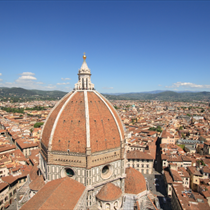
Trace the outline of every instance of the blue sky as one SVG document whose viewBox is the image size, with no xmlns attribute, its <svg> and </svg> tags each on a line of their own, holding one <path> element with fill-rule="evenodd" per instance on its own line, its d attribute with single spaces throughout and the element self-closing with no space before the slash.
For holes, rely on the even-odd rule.
<svg viewBox="0 0 210 210">
<path fill-rule="evenodd" d="M 83 51 L 87 56 L 87 62 L 92 74 L 92 81 L 95 85 L 96 90 L 103 93 L 136 92 L 159 90 L 177 90 L 210 91 L 210 1 L 93 1 L 0 1 L 0 87 L 21 87 L 29 89 L 58 90 L 71 91 L 78 78 L 77 73 L 82 64 Z"/>
</svg>

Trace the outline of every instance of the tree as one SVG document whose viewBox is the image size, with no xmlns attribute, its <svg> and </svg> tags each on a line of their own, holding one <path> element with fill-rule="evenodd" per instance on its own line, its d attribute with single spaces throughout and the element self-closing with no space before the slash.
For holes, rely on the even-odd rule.
<svg viewBox="0 0 210 210">
<path fill-rule="evenodd" d="M 181 133 L 182 138 L 185 139 L 186 138 L 184 133 Z"/>
<path fill-rule="evenodd" d="M 179 145 L 176 145 L 182 148 L 184 151 L 185 145 L 183 144 Z"/>
<path fill-rule="evenodd" d="M 201 165 L 205 166 L 205 164 L 203 160 L 201 160 Z"/>
<path fill-rule="evenodd" d="M 114 108 L 116 109 L 120 109 L 115 105 Z"/>
<path fill-rule="evenodd" d="M 153 127 L 150 127 L 149 130 L 153 131 L 162 132 L 162 128 L 159 126 L 155 127 L 157 128 Z"/>
<path fill-rule="evenodd" d="M 45 124 L 42 122 L 38 122 L 34 124 L 34 128 L 38 128 L 42 126 L 41 125 Z"/>
<path fill-rule="evenodd" d="M 24 113 L 24 108 L 17 108 L 5 107 L 1 107 L 1 109 L 7 112 L 18 113 Z"/>
<path fill-rule="evenodd" d="M 39 111 L 42 110 L 46 110 L 46 108 L 41 106 L 36 106 L 32 108 L 26 108 L 26 110 L 35 110 Z"/>
<path fill-rule="evenodd" d="M 162 132 L 162 128 L 159 126 L 157 126 L 156 131 L 158 132 Z"/>
</svg>

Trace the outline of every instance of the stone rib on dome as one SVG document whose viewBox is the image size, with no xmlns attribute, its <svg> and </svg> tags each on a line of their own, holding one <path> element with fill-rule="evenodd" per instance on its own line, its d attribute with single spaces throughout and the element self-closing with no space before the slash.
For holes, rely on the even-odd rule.
<svg viewBox="0 0 210 210">
<path fill-rule="evenodd" d="M 119 115 L 118 114 L 116 110 L 110 102 L 106 99 L 104 99 L 106 98 L 102 96 L 102 97 L 107 103 L 107 104 L 112 111 L 112 112 L 114 115 L 120 128 L 120 131 L 122 135 L 122 138 L 124 138 L 124 131 L 123 124 L 121 120 Z"/>
<path fill-rule="evenodd" d="M 42 135 L 42 142 L 48 150 L 56 151 L 60 151 L 67 152 L 67 150 L 71 152 L 80 153 L 85 153 L 88 146 L 90 146 L 92 152 L 97 152 L 101 151 L 120 147 L 122 141 L 124 137 L 124 133 L 121 121 L 116 111 L 110 103 L 103 97 L 95 91 L 74 91 L 66 95 L 55 107 L 51 112 L 48 117 L 45 124 Z"/>
<path fill-rule="evenodd" d="M 113 201 L 118 199 L 122 194 L 122 192 L 120 188 L 109 182 L 110 183 L 108 183 L 102 187 L 98 194 L 96 196 L 99 200 L 106 201 Z"/>
<path fill-rule="evenodd" d="M 56 104 L 56 105 L 51 111 L 48 116 L 46 120 L 47 123 L 45 123 L 43 128 L 42 135 L 42 142 L 46 148 L 48 147 L 48 143 L 49 143 L 50 136 L 54 123 L 59 112 L 61 108 L 64 104 L 68 98 L 72 93 L 71 92 L 67 94 L 60 100 L 60 102 Z"/>
<path fill-rule="evenodd" d="M 76 92 L 72 98 L 70 98 L 70 99 L 58 117 L 57 125 L 55 125 L 55 129 L 53 134 L 51 138 L 52 150 L 57 151 L 64 151 L 66 152 L 68 148 L 71 152 L 75 152 L 84 153 L 86 152 L 86 130 L 85 113 L 84 92 Z"/>
<path fill-rule="evenodd" d="M 91 139 L 90 137 L 91 145 L 91 151 L 93 152 L 120 147 L 120 140 L 121 142 L 120 135 L 117 125 L 111 113 L 100 97 L 99 97 L 93 92 L 88 92 L 89 115 L 90 117 L 90 133 Z"/>
</svg>

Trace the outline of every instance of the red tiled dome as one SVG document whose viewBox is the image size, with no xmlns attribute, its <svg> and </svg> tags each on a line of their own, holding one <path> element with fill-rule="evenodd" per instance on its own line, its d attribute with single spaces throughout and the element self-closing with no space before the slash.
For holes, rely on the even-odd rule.
<svg viewBox="0 0 210 210">
<path fill-rule="evenodd" d="M 146 182 L 144 176 L 140 172 L 135 169 L 131 167 L 127 168 L 126 167 L 126 171 L 125 186 L 125 193 L 134 194 L 138 194 L 148 189 L 146 187 Z"/>
<path fill-rule="evenodd" d="M 96 196 L 99 199 L 103 201 L 113 201 L 119 198 L 122 194 L 122 192 L 120 188 L 111 183 L 106 183 L 108 184 L 104 185 Z"/>
<path fill-rule="evenodd" d="M 93 90 L 77 90 L 73 91 L 62 98 L 59 103 L 55 106 L 49 115 L 44 126 L 42 134 L 42 138 L 41 142 L 48 150 L 55 151 L 70 152 L 81 153 L 85 153 L 87 147 L 90 147 L 92 153 L 115 148 L 120 147 L 122 139 L 124 138 L 124 132 L 122 123 L 116 111 L 109 101 L 97 92 Z"/>
</svg>

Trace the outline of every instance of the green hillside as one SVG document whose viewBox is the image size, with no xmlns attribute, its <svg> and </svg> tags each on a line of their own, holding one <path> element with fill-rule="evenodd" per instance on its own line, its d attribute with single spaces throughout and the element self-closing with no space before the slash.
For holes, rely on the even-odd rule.
<svg viewBox="0 0 210 210">
<path fill-rule="evenodd" d="M 33 90 L 29 90 L 22 88 L 0 88 L 0 97 L 1 101 L 7 101 L 9 100 L 13 102 L 18 102 L 36 100 L 56 100 L 60 99 L 66 94 L 67 94 L 66 92 L 58 91 L 51 91 Z"/>
<path fill-rule="evenodd" d="M 165 92 L 155 93 L 127 93 L 115 95 L 103 94 L 103 95 L 109 99 L 114 100 L 151 100 L 172 101 L 196 101 L 200 100 L 205 101 L 210 101 L 210 92 L 184 92 L 180 93 L 171 91 L 163 91 Z M 0 100 L 2 101 L 6 101 L 10 100 L 12 102 L 18 102 L 36 100 L 58 100 L 62 98 L 68 92 L 58 91 L 53 91 L 33 90 L 29 90 L 22 88 L 7 88 L 1 87 L 0 90 Z"/>
<path fill-rule="evenodd" d="M 105 95 L 108 99 L 119 100 L 152 100 L 171 101 L 196 101 L 200 100 L 204 101 L 210 101 L 210 92 L 185 92 L 179 93 L 171 91 L 167 91 L 163 92 L 154 94 L 148 93 L 132 93 L 117 95 L 111 95 L 105 94 Z"/>
</svg>

